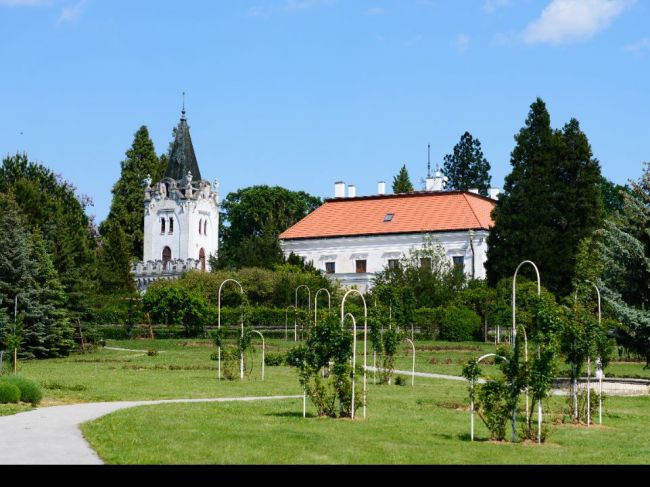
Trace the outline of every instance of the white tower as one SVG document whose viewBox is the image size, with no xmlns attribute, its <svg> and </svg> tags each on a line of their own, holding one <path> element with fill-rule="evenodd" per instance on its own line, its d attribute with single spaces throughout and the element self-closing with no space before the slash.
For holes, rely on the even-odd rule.
<svg viewBox="0 0 650 487">
<path fill-rule="evenodd" d="M 219 207 L 218 181 L 214 180 L 214 186 L 208 181 L 202 179 L 193 147 L 187 122 L 183 108 L 169 160 L 163 179 L 154 185 L 149 177 L 145 180 L 144 203 L 144 247 L 143 252 L 144 262 L 137 263 L 133 269 L 138 289 L 144 291 L 149 283 L 161 278 L 169 279 L 179 277 L 182 273 L 192 269 L 210 271 L 209 257 L 218 253 Z"/>
</svg>

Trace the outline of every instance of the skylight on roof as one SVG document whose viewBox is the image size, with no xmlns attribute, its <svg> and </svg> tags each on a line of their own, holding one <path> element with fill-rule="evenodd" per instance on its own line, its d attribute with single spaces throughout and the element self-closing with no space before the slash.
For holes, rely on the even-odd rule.
<svg viewBox="0 0 650 487">
<path fill-rule="evenodd" d="M 393 213 L 389 213 L 385 216 L 384 221 L 385 222 L 391 222 L 393 219 L 394 214 Z"/>
</svg>

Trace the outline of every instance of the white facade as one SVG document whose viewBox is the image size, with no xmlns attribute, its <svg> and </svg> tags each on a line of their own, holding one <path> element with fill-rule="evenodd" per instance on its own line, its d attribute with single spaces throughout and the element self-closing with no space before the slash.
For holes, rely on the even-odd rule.
<svg viewBox="0 0 650 487">
<path fill-rule="evenodd" d="M 467 276 L 481 279 L 485 277 L 485 262 L 487 258 L 487 230 L 375 235 L 366 236 L 296 239 L 280 240 L 285 256 L 288 256 L 291 252 L 304 258 L 306 262 L 313 262 L 314 267 L 323 271 L 331 278 L 339 280 L 343 286 L 355 286 L 364 293 L 371 287 L 374 273 L 381 271 L 389 265 L 389 260 L 398 260 L 409 254 L 412 249 L 422 249 L 425 237 L 431 237 L 434 244 L 441 244 L 444 248 L 451 264 L 455 258 L 462 258 L 462 265 Z M 365 272 L 357 272 L 358 261 L 365 261 Z M 335 272 L 331 273 L 332 262 Z M 458 264 L 460 259 L 455 260 Z"/>
<path fill-rule="evenodd" d="M 133 270 L 138 289 L 143 290 L 149 283 L 161 278 L 174 278 L 191 269 L 210 271 L 209 256 L 217 254 L 219 234 L 219 205 L 218 182 L 214 182 L 214 189 L 207 180 L 192 181 L 190 174 L 186 180 L 177 181 L 167 177 L 157 184 L 147 186 L 145 190 L 144 243 L 143 261 L 135 265 Z"/>
</svg>

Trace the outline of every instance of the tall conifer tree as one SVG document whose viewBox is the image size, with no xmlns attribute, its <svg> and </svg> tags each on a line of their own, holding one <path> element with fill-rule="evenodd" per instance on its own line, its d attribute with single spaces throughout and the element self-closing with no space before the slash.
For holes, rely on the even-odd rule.
<svg viewBox="0 0 650 487">
<path fill-rule="evenodd" d="M 491 166 L 483 154 L 480 141 L 472 136 L 469 132 L 465 132 L 462 136 L 459 143 L 453 148 L 453 154 L 446 155 L 444 159 L 444 173 L 448 178 L 448 188 L 455 190 L 468 190 L 474 188 L 478 188 L 480 194 L 487 196 L 491 181 L 489 173 Z"/>
<path fill-rule="evenodd" d="M 109 214 L 105 222 L 100 225 L 100 233 L 104 239 L 111 229 L 121 228 L 129 241 L 129 249 L 130 257 L 137 260 L 142 260 L 143 254 L 144 191 L 142 185 L 143 180 L 150 176 L 154 181 L 159 179 L 160 171 L 159 159 L 155 151 L 146 126 L 142 126 L 135 134 L 132 146 L 126 153 L 126 159 L 121 162 L 121 176 L 112 188 L 113 198 Z"/>
<path fill-rule="evenodd" d="M 545 287 L 561 297 L 570 293 L 572 279 L 575 273 L 576 257 L 580 241 L 601 225 L 603 214 L 600 186 L 601 179 L 599 163 L 593 158 L 587 138 L 576 120 L 572 120 L 560 131 L 554 131 L 551 127 L 549 114 L 543 101 L 538 98 L 532 105 L 525 125 L 515 137 L 517 143 L 511 155 L 512 172 L 506 177 L 504 190 L 493 213 L 495 224 L 488 238 L 488 258 L 486 265 L 488 279 L 493 285 L 502 278 L 511 276 L 519 263 L 524 260 L 531 260 L 537 264 L 543 277 Z M 534 277 L 527 268 L 524 273 Z"/>
<path fill-rule="evenodd" d="M 398 174 L 394 177 L 392 185 L 392 189 L 394 194 L 411 192 L 414 188 L 405 165 L 403 165 Z"/>
</svg>

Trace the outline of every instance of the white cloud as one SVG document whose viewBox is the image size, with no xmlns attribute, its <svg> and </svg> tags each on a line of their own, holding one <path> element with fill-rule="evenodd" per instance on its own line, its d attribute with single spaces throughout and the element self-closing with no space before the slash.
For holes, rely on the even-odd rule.
<svg viewBox="0 0 650 487">
<path fill-rule="evenodd" d="M 647 50 L 650 51 L 650 38 L 643 38 L 631 44 L 625 46 L 624 49 L 625 51 L 633 53 L 640 53 Z"/>
<path fill-rule="evenodd" d="M 38 6 L 48 4 L 50 3 L 50 0 L 0 0 L 0 5 L 7 6 Z"/>
<path fill-rule="evenodd" d="M 80 17 L 82 15 L 86 0 L 81 0 L 71 7 L 66 7 L 62 8 L 58 19 L 57 24 L 66 23 L 72 23 L 77 21 Z"/>
<path fill-rule="evenodd" d="M 313 8 L 330 4 L 334 3 L 335 0 L 286 0 L 286 3 L 284 5 L 284 10 L 295 11 L 304 10 L 308 10 Z"/>
<path fill-rule="evenodd" d="M 470 41 L 470 37 L 464 33 L 459 33 L 455 39 L 453 43 L 457 50 L 462 53 L 467 51 L 469 48 Z"/>
<path fill-rule="evenodd" d="M 598 32 L 608 27 L 613 20 L 637 0 L 552 0 L 550 4 L 544 9 L 539 19 L 528 25 L 522 35 L 524 41 L 529 44 L 546 43 L 557 45 L 588 39 Z"/>
<path fill-rule="evenodd" d="M 365 12 L 369 15 L 381 15 L 385 13 L 386 12 L 384 8 L 380 7 L 372 7 L 374 8 L 370 8 Z"/>
<path fill-rule="evenodd" d="M 511 6 L 514 2 L 514 0 L 485 0 L 485 2 L 482 9 L 488 13 L 492 13 L 499 8 Z"/>
<path fill-rule="evenodd" d="M 259 17 L 264 16 L 266 15 L 266 11 L 264 7 L 260 6 L 252 6 L 254 7 L 250 7 L 247 11 L 247 15 L 253 17 Z"/>
</svg>

